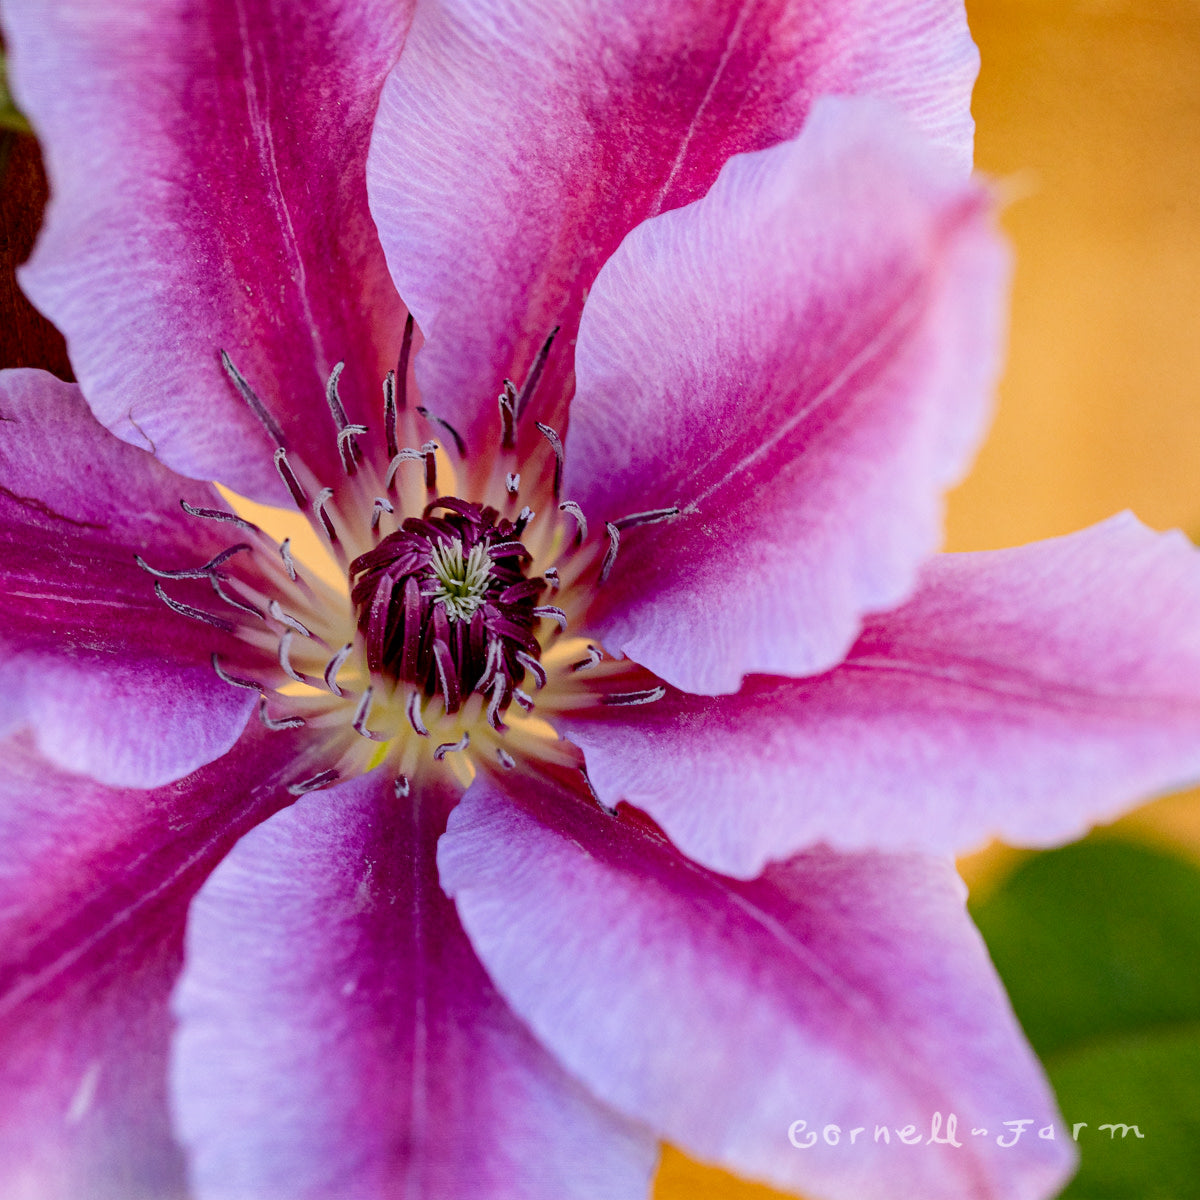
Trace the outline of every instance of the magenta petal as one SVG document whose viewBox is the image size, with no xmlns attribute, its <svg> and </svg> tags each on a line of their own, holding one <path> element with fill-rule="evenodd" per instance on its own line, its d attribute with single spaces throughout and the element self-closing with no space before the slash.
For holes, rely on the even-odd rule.
<svg viewBox="0 0 1200 1200">
<path fill-rule="evenodd" d="M 149 454 L 110 436 L 89 412 L 76 387 L 37 370 L 0 372 L 0 732 L 31 723 L 42 752 L 60 765 L 114 785 L 153 787 L 180 777 L 225 752 L 237 738 L 251 710 L 251 698 L 221 682 L 210 668 L 210 653 L 235 643 L 220 631 L 171 611 L 156 595 L 152 577 L 136 565 L 134 554 L 162 568 L 197 567 L 237 540 L 222 527 L 186 515 L 179 506 L 183 498 L 199 506 L 222 503 L 211 489 L 175 475 Z M 206 582 L 172 582 L 174 597 L 213 610 L 215 600 Z"/>
<path fill-rule="evenodd" d="M 868 101 L 824 100 L 797 141 L 731 161 L 704 200 L 643 224 L 628 237 L 597 279 L 581 324 L 564 488 L 597 528 L 633 513 L 680 507 L 678 519 L 626 530 L 613 571 L 588 619 L 611 651 L 624 653 L 687 692 L 731 692 L 746 673 L 810 674 L 836 663 L 857 634 L 862 614 L 894 606 L 912 589 L 918 565 L 941 540 L 941 493 L 962 474 L 983 431 L 999 355 L 1007 260 L 981 188 L 963 183 L 887 112 Z"/>
<path fill-rule="evenodd" d="M 65 333 L 76 374 L 99 419 L 123 439 L 148 447 L 182 474 L 222 481 L 259 499 L 286 495 L 272 465 L 271 444 L 222 371 L 218 352 L 224 348 L 313 466 L 336 471 L 335 433 L 324 399 L 325 380 L 336 361 L 347 361 L 340 388 L 352 418 L 378 408 L 381 383 L 399 345 L 403 316 L 367 208 L 363 165 L 380 85 L 400 50 L 411 5 L 403 0 L 295 0 L 269 5 L 220 0 L 14 0 L 3 6 L 14 86 L 45 147 L 52 196 L 42 237 L 20 280 L 30 297 Z"/>
<path fill-rule="evenodd" d="M 173 1005 L 181 1025 L 174 1058 L 173 1095 L 184 1141 L 190 1152 L 197 1200 L 480 1200 L 618 1200 L 645 1197 L 658 1153 L 654 1140 L 595 1103 L 516 1021 L 484 975 L 435 876 L 434 847 L 453 797 L 435 788 L 415 789 L 411 798 L 395 799 L 391 778 L 377 773 L 303 799 L 246 837 L 208 882 L 193 906 L 187 942 L 188 963 Z"/>
<path fill-rule="evenodd" d="M 939 556 L 926 567 L 917 593 L 904 607 L 871 621 L 844 663 L 826 675 L 804 680 L 752 677 L 737 696 L 709 699 L 672 692 L 656 705 L 564 718 L 562 727 L 586 752 L 591 782 L 610 803 L 625 799 L 649 812 L 683 851 L 716 870 L 745 877 L 813 842 L 824 841 L 844 850 L 917 848 L 959 854 L 994 836 L 1023 845 L 1046 846 L 1070 839 L 1140 799 L 1200 779 L 1200 555 L 1180 534 L 1156 535 L 1127 515 L 1068 537 L 999 552 Z"/>
<path fill-rule="evenodd" d="M 110 789 L 82 777 L 64 774 L 40 758 L 26 737 L 12 738 L 0 745 L 5 771 L 0 776 L 0 1196 L 44 1200 L 179 1200 L 186 1195 L 182 1154 L 171 1137 L 167 1107 L 167 1057 L 171 1028 L 168 995 L 180 966 L 187 903 L 205 875 L 239 834 L 281 802 L 279 783 L 294 778 L 283 772 L 296 747 L 289 735 L 257 733 L 224 758 L 177 785 L 152 791 Z"/>
<path fill-rule="evenodd" d="M 834 1200 L 963 1200 L 1039 1200 L 1054 1193 L 1073 1163 L 1072 1148 L 1036 1061 L 1019 1031 L 983 946 L 963 908 L 964 890 L 948 862 L 922 856 L 842 855 L 817 848 L 746 883 L 709 874 L 636 819 L 608 817 L 595 806 L 553 789 L 506 794 L 481 777 L 452 815 L 439 849 L 440 874 L 482 963 L 517 1013 L 597 1095 L 694 1155 L 747 1176 Z M 801 1119 L 809 1130 L 839 1125 L 841 1144 L 860 1126 L 858 1144 L 795 1149 L 787 1133 Z M 961 1146 L 897 1144 L 897 1131 L 915 1125 L 923 1140 L 953 1111 Z M 1019 1144 L 1005 1148 L 996 1142 L 1006 1120 L 1031 1120 Z M 873 1140 L 876 1124 L 889 1126 L 890 1144 Z M 1054 1123 L 1055 1141 L 1037 1139 L 1035 1130 Z"/>
<path fill-rule="evenodd" d="M 563 431 L 571 383 L 571 351 L 584 298 L 599 269 L 627 232 L 649 216 L 701 197 L 731 154 L 767 147 L 797 134 L 815 95 L 831 92 L 888 96 L 934 139 L 960 172 L 970 166 L 972 127 L 968 104 L 978 61 L 960 4 L 951 0 L 766 0 L 762 3 L 628 2 L 599 5 L 581 0 L 558 0 L 551 8 L 524 0 L 445 0 L 419 7 L 405 51 L 383 93 L 368 169 L 372 206 L 395 280 L 428 338 L 416 371 L 427 402 L 460 429 L 475 452 L 493 445 L 498 429 L 496 397 L 506 374 L 520 384 L 540 344 L 554 326 L 563 327 L 522 433 L 535 446 L 534 414 Z"/>
</svg>

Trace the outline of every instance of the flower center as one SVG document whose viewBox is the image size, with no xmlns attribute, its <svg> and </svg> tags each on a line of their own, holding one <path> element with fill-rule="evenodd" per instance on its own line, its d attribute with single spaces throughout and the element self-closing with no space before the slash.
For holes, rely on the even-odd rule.
<svg viewBox="0 0 1200 1200">
<path fill-rule="evenodd" d="M 349 568 L 358 629 L 364 636 L 368 669 L 381 676 L 418 685 L 428 697 L 441 693 L 447 713 L 454 713 L 471 692 L 498 689 L 503 709 L 531 663 L 541 656 L 535 632 L 537 600 L 548 585 L 542 577 L 527 578 L 525 568 L 532 559 L 519 538 L 518 526 L 490 507 L 442 496 L 426 506 L 423 517 L 410 517 L 373 549 L 353 560 Z"/>
</svg>

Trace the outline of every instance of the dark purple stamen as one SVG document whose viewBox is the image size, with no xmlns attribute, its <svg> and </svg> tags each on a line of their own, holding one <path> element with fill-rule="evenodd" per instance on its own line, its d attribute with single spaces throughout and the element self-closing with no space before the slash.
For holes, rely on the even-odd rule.
<svg viewBox="0 0 1200 1200">
<path fill-rule="evenodd" d="M 536 357 L 527 376 L 515 405 L 515 417 L 519 420 L 536 390 L 541 377 L 552 346 L 560 327 L 555 326 L 545 340 Z"/>
<path fill-rule="evenodd" d="M 304 637 L 311 638 L 312 634 L 301 621 L 284 611 L 277 599 L 272 599 L 268 606 L 268 612 L 272 618 Z"/>
<path fill-rule="evenodd" d="M 368 687 L 364 692 L 357 707 L 352 724 L 355 731 L 365 738 L 375 741 L 384 740 L 384 735 L 366 729 L 366 723 L 368 719 L 373 699 L 373 689 Z"/>
<path fill-rule="evenodd" d="M 222 365 L 242 398 L 276 445 L 282 447 L 285 441 L 282 429 L 233 363 L 226 351 L 222 349 L 220 355 Z"/>
<path fill-rule="evenodd" d="M 255 532 L 261 532 L 255 525 L 232 513 L 208 508 L 192 506 L 187 501 L 181 500 L 180 503 L 183 510 L 189 515 L 231 524 Z"/>
<path fill-rule="evenodd" d="M 602 563 L 599 576 L 599 583 L 602 584 L 606 582 L 615 563 L 619 549 L 620 539 L 620 530 L 614 523 L 608 522 L 606 528 L 609 544 Z"/>
<path fill-rule="evenodd" d="M 517 397 L 515 386 L 511 380 L 505 379 L 503 383 L 503 389 L 498 398 L 501 421 L 501 450 L 515 450 L 515 439 L 516 417 L 515 408 Z"/>
<path fill-rule="evenodd" d="M 297 580 L 297 573 L 294 561 L 290 549 L 290 538 L 285 538 L 279 547 L 282 560 L 290 578 L 293 582 Z"/>
<path fill-rule="evenodd" d="M 325 509 L 325 504 L 335 495 L 332 488 L 326 487 L 321 490 L 313 504 L 313 511 L 320 521 L 330 542 L 334 544 L 338 540 L 336 531 L 331 518 Z"/>
<path fill-rule="evenodd" d="M 466 458 L 466 442 L 456 428 L 447 421 L 431 413 L 424 406 L 417 406 L 416 411 L 424 418 L 441 427 L 454 440 L 456 451 L 460 458 Z"/>
<path fill-rule="evenodd" d="M 167 596 L 160 583 L 155 580 L 154 587 L 157 595 L 168 607 L 180 615 L 208 624 L 222 631 L 232 633 L 235 627 L 233 623 L 224 619 L 171 598 Z"/>
<path fill-rule="evenodd" d="M 210 657 L 214 671 L 221 680 L 233 686 L 257 692 L 261 694 L 267 690 L 264 685 L 241 677 L 230 675 L 221 665 L 215 651 Z"/>
<path fill-rule="evenodd" d="M 247 602 L 240 601 L 229 595 L 224 589 L 221 582 L 222 578 L 216 571 L 210 571 L 208 575 L 211 585 L 216 595 L 224 602 L 230 606 L 252 616 L 260 618 L 264 616 L 263 612 L 255 606 Z"/>
<path fill-rule="evenodd" d="M 611 706 L 629 706 L 653 703 L 663 698 L 666 693 L 665 687 L 661 686 L 639 691 L 620 693 L 610 693 L 602 696 L 602 703 Z"/>
<path fill-rule="evenodd" d="M 539 616 L 558 616 L 558 610 L 539 610 L 537 602 L 545 587 L 544 580 L 525 576 L 529 553 L 515 535 L 516 526 L 494 510 L 453 497 L 438 497 L 428 504 L 422 516 L 405 518 L 400 528 L 351 563 L 352 599 L 366 646 L 367 665 L 372 672 L 417 685 L 409 704 L 409 716 L 416 729 L 420 714 L 413 704 L 421 696 L 440 696 L 448 714 L 457 711 L 472 692 L 491 694 L 493 714 L 497 717 L 528 669 L 543 683 L 546 675 L 537 661 L 541 651 L 534 630 Z"/>
<path fill-rule="evenodd" d="M 573 518 L 577 526 L 575 544 L 580 545 L 586 540 L 588 528 L 586 519 L 580 507 L 576 502 L 570 500 L 559 503 L 559 510 L 566 513 Z"/>
<path fill-rule="evenodd" d="M 464 750 L 469 746 L 470 741 L 468 732 L 464 732 L 462 736 L 457 742 L 439 744 L 434 751 L 434 757 L 436 761 L 442 761 L 445 757 L 447 753 L 456 752 Z"/>
<path fill-rule="evenodd" d="M 520 474 L 511 472 L 506 475 L 505 484 L 506 492 L 510 495 L 517 496 L 520 484 Z"/>
<path fill-rule="evenodd" d="M 307 495 L 290 465 L 284 448 L 279 446 L 274 455 L 274 463 L 276 468 L 298 508 L 303 509 L 307 503 Z"/>
<path fill-rule="evenodd" d="M 564 449 L 560 438 L 556 431 L 550 426 L 540 422 L 535 422 L 536 427 L 548 441 L 555 455 L 555 469 L 553 485 L 553 492 L 556 499 L 560 496 L 564 464 Z"/>
<path fill-rule="evenodd" d="M 328 769 L 303 781 L 288 785 L 287 792 L 297 796 L 321 789 L 336 781 L 339 777 L 339 772 L 334 769 Z"/>
<path fill-rule="evenodd" d="M 343 692 L 336 682 L 336 676 L 349 656 L 353 648 L 353 643 L 348 643 L 329 660 L 324 672 L 324 680 L 329 691 L 336 696 L 342 696 Z"/>
<path fill-rule="evenodd" d="M 364 435 L 369 431 L 365 425 L 357 424 L 348 424 L 337 434 L 337 447 L 345 473 L 349 476 L 355 475 L 357 468 L 355 459 L 362 456 L 355 440 L 355 436 Z"/>
<path fill-rule="evenodd" d="M 303 727 L 306 723 L 302 717 L 294 716 L 276 719 L 270 717 L 267 708 L 267 700 L 265 695 L 260 695 L 258 707 L 258 716 L 263 725 L 268 729 L 274 731 Z"/>
<path fill-rule="evenodd" d="M 678 505 L 673 507 L 636 513 L 621 518 L 611 523 L 619 530 L 670 520 L 679 515 L 680 511 Z"/>
</svg>

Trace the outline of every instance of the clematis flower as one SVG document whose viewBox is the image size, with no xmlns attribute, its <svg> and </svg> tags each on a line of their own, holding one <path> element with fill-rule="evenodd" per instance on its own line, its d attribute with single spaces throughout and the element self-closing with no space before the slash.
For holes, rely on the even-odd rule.
<svg viewBox="0 0 1200 1200">
<path fill-rule="evenodd" d="M 645 1196 L 661 1138 L 755 1179 L 825 1197 L 1043 1197 L 1072 1164 L 1051 1097 L 968 918 L 950 856 L 991 836 L 1048 845 L 1199 769 L 1200 566 L 1190 545 L 1122 518 L 1058 541 L 998 553 L 936 557 L 941 492 L 962 473 L 983 430 L 996 369 L 1006 268 L 985 189 L 967 178 L 974 51 L 955 3 L 535 4 L 520 0 L 308 0 L 4 0 L 14 87 L 45 145 L 54 198 L 23 286 L 66 335 L 81 388 L 24 369 L 0 375 L 0 718 L 0 1190 L 12 1196 L 221 1200 Z M 304 512 L 339 568 L 339 589 L 233 509 L 208 481 Z M 958 1115 L 961 1144 L 902 1144 L 935 1113 Z M 852 1146 L 789 1138 L 797 1120 L 871 1132 Z M 1058 1135 L 997 1140 L 1013 1118 Z"/>
</svg>

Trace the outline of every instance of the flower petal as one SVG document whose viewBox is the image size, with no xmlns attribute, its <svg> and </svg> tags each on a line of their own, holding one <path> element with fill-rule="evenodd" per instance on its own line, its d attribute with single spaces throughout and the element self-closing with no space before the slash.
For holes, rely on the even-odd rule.
<svg viewBox="0 0 1200 1200">
<path fill-rule="evenodd" d="M 249 835 L 217 871 L 194 903 L 187 941 L 188 962 L 174 1005 L 180 1024 L 172 1086 L 199 1200 L 253 1200 L 278 1196 L 296 1200 L 379 1200 L 398 1196 L 432 1200 L 645 1197 L 657 1155 L 655 1140 L 603 1109 L 569 1078 L 513 1017 L 487 980 L 437 882 L 433 849 L 453 797 L 434 787 L 397 800 L 389 777 L 377 773 L 303 799 Z"/>
<path fill-rule="evenodd" d="M 917 1195 L 924 1200 L 1036 1200 L 1060 1186 L 1074 1156 L 1040 1071 L 1017 1026 L 982 945 L 963 908 L 964 891 L 948 862 L 921 856 L 843 855 L 815 849 L 746 883 L 719 877 L 690 862 L 632 814 L 615 819 L 567 793 L 524 785 L 519 795 L 480 777 L 452 815 L 439 849 L 439 870 L 472 943 L 496 985 L 533 1030 L 600 1098 L 649 1125 L 692 1155 L 760 1180 L 837 1200 L 878 1200 Z M 809 1130 L 837 1124 L 842 1142 L 797 1149 L 788 1140 L 800 1119 Z M 956 1113 L 959 1147 L 924 1144 L 935 1114 Z M 1032 1120 L 1017 1146 L 997 1145 L 1005 1120 Z M 898 1132 L 910 1126 L 923 1145 L 897 1145 Z M 1056 1123 L 1055 1141 L 1038 1140 L 1033 1129 Z M 889 1126 L 889 1144 L 874 1140 L 875 1125 Z"/>
<path fill-rule="evenodd" d="M 1023 845 L 1048 846 L 1073 838 L 1142 798 L 1200 780 L 1200 554 L 1180 535 L 1155 535 L 1127 514 L 1068 537 L 1004 551 L 940 556 L 926 566 L 918 592 L 904 607 L 871 621 L 843 664 L 821 677 L 797 681 L 756 676 L 736 696 L 711 699 L 672 693 L 653 706 L 603 710 L 604 720 L 568 715 L 560 725 L 585 750 L 591 782 L 608 802 L 626 799 L 649 813 L 684 852 L 716 870 L 747 878 L 804 846 L 823 841 L 841 849 L 921 850 L 962 854 L 992 836 Z"/>
<path fill-rule="evenodd" d="M 828 668 L 845 653 L 865 613 L 892 607 L 912 590 L 917 567 L 941 540 L 941 493 L 962 474 L 983 431 L 998 361 L 1007 265 L 982 189 L 961 183 L 896 119 L 870 101 L 824 100 L 797 141 L 731 161 L 704 200 L 643 224 L 628 237 L 597 279 L 584 314 L 577 353 L 578 386 L 567 445 L 566 492 L 598 527 L 631 514 L 680 507 L 678 519 L 628 530 L 589 619 L 611 652 L 623 652 L 675 685 L 691 692 L 733 692 L 745 673 L 809 674 Z"/>
<path fill-rule="evenodd" d="M 475 454 L 492 448 L 498 433 L 496 397 L 506 374 L 520 383 L 551 328 L 562 327 L 522 434 L 531 447 L 539 442 L 534 415 L 563 431 L 572 378 L 571 353 L 583 300 L 602 264 L 641 220 L 703 196 L 730 155 L 769 146 L 797 134 L 814 96 L 828 91 L 890 97 L 935 139 L 960 172 L 969 168 L 973 127 L 967 107 L 978 61 L 960 4 L 951 0 L 739 0 L 698 6 L 693 0 L 596 5 L 592 0 L 560 0 L 552 6 L 521 0 L 443 0 L 420 6 L 404 54 L 384 88 L 368 168 L 371 201 L 393 276 L 427 338 L 416 371 L 427 403 L 460 430 Z"/>
<path fill-rule="evenodd" d="M 26 736 L 0 743 L 5 770 L 0 776 L 0 1195 L 53 1200 L 183 1200 L 183 1156 L 171 1137 L 167 1109 L 166 1069 L 171 1026 L 168 995 L 180 965 L 186 905 L 205 875 L 238 835 L 289 797 L 278 793 L 297 745 L 290 735 L 254 731 L 228 755 L 179 784 L 153 791 L 110 789 L 80 776 L 66 775 L 40 758 Z"/>
<path fill-rule="evenodd" d="M 76 375 L 100 420 L 120 437 L 151 449 L 182 474 L 222 481 L 260 500 L 287 496 L 271 462 L 273 446 L 222 370 L 219 353 L 224 348 L 313 467 L 336 473 L 335 431 L 324 398 L 326 379 L 337 360 L 347 361 L 340 388 L 352 418 L 377 410 L 383 373 L 394 364 L 404 319 L 367 209 L 363 166 L 379 89 L 400 48 L 412 4 L 406 0 L 289 0 L 281 5 L 253 5 L 234 0 L 13 0 L 4 6 L 13 87 L 44 145 L 52 194 L 42 237 L 20 280 L 30 296 L 66 335 Z"/>
<path fill-rule="evenodd" d="M 216 524 L 185 515 L 180 500 L 199 506 L 223 505 L 214 490 L 175 475 L 152 456 L 109 435 L 90 413 L 76 387 L 37 370 L 0 372 L 0 732 L 31 723 L 43 753 L 62 766 L 114 785 L 152 787 L 177 779 L 230 749 L 252 709 L 249 696 L 222 683 L 211 670 L 211 652 L 238 644 L 217 629 L 173 612 L 156 596 L 153 578 L 135 564 L 135 552 L 160 568 L 198 567 L 236 540 Z M 206 582 L 192 580 L 171 582 L 173 596 L 211 610 L 218 605 Z"/>
</svg>

